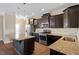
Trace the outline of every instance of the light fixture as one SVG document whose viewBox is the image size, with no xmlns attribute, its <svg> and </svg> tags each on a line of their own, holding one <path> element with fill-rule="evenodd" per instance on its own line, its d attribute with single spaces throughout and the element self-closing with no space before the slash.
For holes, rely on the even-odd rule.
<svg viewBox="0 0 79 59">
<path fill-rule="evenodd" d="M 40 9 L 43 11 L 46 9 L 44 8 Z"/>
<path fill-rule="evenodd" d="M 32 12 L 32 17 L 35 13 Z"/>
</svg>

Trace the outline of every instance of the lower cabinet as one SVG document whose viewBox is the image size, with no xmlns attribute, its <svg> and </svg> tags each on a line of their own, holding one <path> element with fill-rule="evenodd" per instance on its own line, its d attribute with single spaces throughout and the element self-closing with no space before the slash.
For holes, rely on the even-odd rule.
<svg viewBox="0 0 79 59">
<path fill-rule="evenodd" d="M 50 55 L 67 55 L 65 54 L 60 52 L 52 49 L 50 49 Z"/>
<path fill-rule="evenodd" d="M 48 46 L 55 42 L 60 38 L 62 37 L 60 36 L 48 35 L 47 38 L 47 44 Z"/>
<path fill-rule="evenodd" d="M 13 44 L 14 48 L 15 48 L 17 53 L 20 54 L 25 55 L 29 55 L 33 53 L 34 49 L 34 38 L 30 38 L 32 39 L 20 40 L 15 40 L 14 38 Z"/>
<path fill-rule="evenodd" d="M 60 36 L 48 35 L 40 35 L 40 43 L 44 45 L 48 46 L 52 44 L 58 40 L 58 39 L 62 37 Z"/>
</svg>

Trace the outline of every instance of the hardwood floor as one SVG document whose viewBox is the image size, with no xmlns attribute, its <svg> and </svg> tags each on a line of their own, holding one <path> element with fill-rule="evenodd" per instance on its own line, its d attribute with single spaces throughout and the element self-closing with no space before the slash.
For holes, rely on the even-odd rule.
<svg viewBox="0 0 79 59">
<path fill-rule="evenodd" d="M 6 44 L 4 44 L 1 40 L 0 42 L 0 55 L 18 55 L 13 47 L 12 43 Z M 35 43 L 35 49 L 33 55 L 49 55 L 49 51 L 50 52 L 48 47 L 43 45 L 36 42 Z"/>
<path fill-rule="evenodd" d="M 0 41 L 0 55 L 19 55 L 16 52 L 14 48 L 12 43 L 5 44 L 2 41 Z M 48 48 L 48 46 L 43 45 L 37 42 L 35 42 L 35 49 L 32 55 L 50 55 L 50 49 Z M 76 49 L 74 52 L 71 53 L 75 54 L 76 53 L 76 55 L 79 55 L 79 49 Z M 56 55 L 57 54 L 57 55 L 62 55 L 60 53 L 57 53 L 56 51 L 55 52 L 53 51 L 53 54 L 51 54 L 51 55 Z M 69 52 L 70 53 L 71 51 Z M 67 49 L 67 50 L 69 50 Z M 74 49 L 74 48 L 73 48 Z M 77 53 L 76 52 L 77 52 Z M 55 54 L 54 54 L 55 53 Z"/>
<path fill-rule="evenodd" d="M 16 51 L 15 50 L 12 45 L 12 43 L 6 44 L 4 44 L 1 40 L 0 42 L 0 55 L 17 55 Z"/>
<path fill-rule="evenodd" d="M 35 43 L 35 50 L 33 54 L 34 55 L 49 55 L 50 54 L 50 50 L 47 46 L 40 44 L 36 42 Z"/>
</svg>

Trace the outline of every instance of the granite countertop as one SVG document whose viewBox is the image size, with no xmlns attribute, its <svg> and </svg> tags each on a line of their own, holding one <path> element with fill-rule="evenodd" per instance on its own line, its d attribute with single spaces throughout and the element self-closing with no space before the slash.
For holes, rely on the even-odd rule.
<svg viewBox="0 0 79 59">
<path fill-rule="evenodd" d="M 76 42 L 67 41 L 63 40 L 65 38 L 63 37 L 61 38 L 57 41 L 49 46 L 49 48 L 54 50 L 57 51 L 58 51 L 65 54 L 70 55 L 75 55 L 79 54 L 79 49 L 77 44 L 76 43 Z"/>
<path fill-rule="evenodd" d="M 35 32 L 33 33 L 45 34 L 50 35 L 61 36 L 77 36 L 77 34 L 75 33 L 47 33 L 39 32 Z"/>
<path fill-rule="evenodd" d="M 51 33 L 47 35 L 51 35 L 62 36 L 76 36 L 76 34 L 74 33 L 61 33 L 63 34 L 55 33 Z"/>
<path fill-rule="evenodd" d="M 34 38 L 34 36 L 33 36 L 22 34 L 18 35 L 15 35 L 15 40 L 24 40 L 32 38 Z"/>
</svg>

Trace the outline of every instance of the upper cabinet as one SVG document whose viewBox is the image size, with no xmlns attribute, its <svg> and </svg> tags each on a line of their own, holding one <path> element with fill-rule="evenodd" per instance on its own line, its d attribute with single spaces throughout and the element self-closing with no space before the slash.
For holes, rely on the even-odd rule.
<svg viewBox="0 0 79 59">
<path fill-rule="evenodd" d="M 58 14 L 60 15 L 55 15 L 50 17 L 50 28 L 63 28 L 63 14 Z"/>
<path fill-rule="evenodd" d="M 79 26 L 79 5 L 74 5 L 76 6 L 72 6 L 64 10 L 64 27 L 67 28 L 78 28 Z"/>
<path fill-rule="evenodd" d="M 44 14 L 43 15 L 40 19 L 37 19 L 37 27 L 40 28 L 63 28 L 63 14 L 56 15 L 52 16 L 48 13 Z"/>
<path fill-rule="evenodd" d="M 49 25 L 50 18 L 50 14 L 48 13 L 44 14 L 42 14 L 44 15 L 40 17 L 42 18 L 37 19 L 37 26 L 40 28 L 49 28 L 50 24 Z"/>
<path fill-rule="evenodd" d="M 55 20 L 56 24 L 55 25 L 56 28 L 63 28 L 63 14 L 60 14 L 55 16 Z"/>
<path fill-rule="evenodd" d="M 51 16 L 50 19 L 50 28 L 55 28 L 55 24 L 56 24 L 55 20 L 55 16 Z"/>
</svg>

